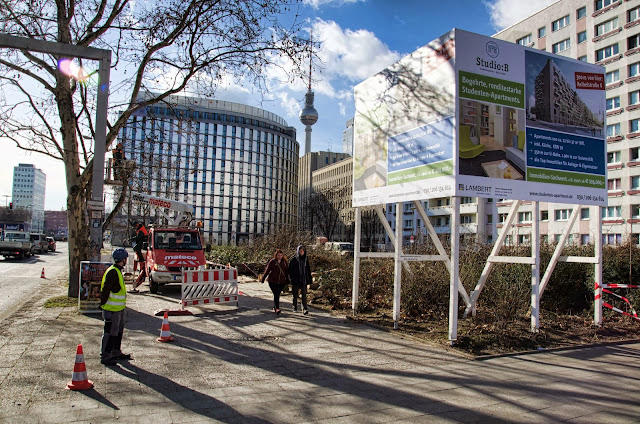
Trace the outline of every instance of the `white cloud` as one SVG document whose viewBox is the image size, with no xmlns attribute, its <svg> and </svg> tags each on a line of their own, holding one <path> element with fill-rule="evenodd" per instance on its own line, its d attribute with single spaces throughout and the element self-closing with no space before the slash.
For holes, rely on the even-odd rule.
<svg viewBox="0 0 640 424">
<path fill-rule="evenodd" d="M 317 20 L 313 24 L 313 39 L 319 41 L 321 46 L 318 51 L 318 55 L 322 63 L 318 65 L 324 78 L 331 80 L 335 78 L 341 79 L 345 78 L 353 82 L 359 82 L 375 74 L 399 59 L 400 55 L 396 52 L 392 51 L 370 31 L 343 29 L 334 21 Z"/>
<path fill-rule="evenodd" d="M 489 12 L 493 26 L 497 30 L 501 30 L 512 25 L 537 12 L 549 5 L 559 0 L 529 0 L 525 2 L 521 1 L 505 0 L 494 0 L 492 1 L 485 1 L 485 5 Z"/>
<path fill-rule="evenodd" d="M 332 3 L 337 6 L 340 6 L 344 4 L 348 4 L 355 3 L 359 1 L 367 1 L 365 0 L 303 0 L 303 3 L 308 5 L 315 9 L 320 9 L 318 8 L 324 5 L 331 4 L 333 4 Z"/>
</svg>

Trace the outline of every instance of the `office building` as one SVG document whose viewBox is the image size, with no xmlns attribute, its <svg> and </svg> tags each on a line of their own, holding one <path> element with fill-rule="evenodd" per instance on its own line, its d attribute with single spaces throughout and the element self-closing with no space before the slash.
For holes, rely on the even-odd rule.
<svg viewBox="0 0 640 424">
<path fill-rule="evenodd" d="M 640 53 L 640 0 L 599 0 L 593 1 L 561 0 L 494 35 L 494 37 L 576 59 L 605 66 L 607 166 L 608 206 L 601 209 L 603 239 L 605 243 L 615 244 L 622 243 L 632 237 L 637 241 L 640 230 L 640 181 Z M 540 203 L 540 217 L 531 217 L 531 206 L 525 205 L 518 210 L 517 225 L 510 236 L 513 242 L 527 242 L 530 236 L 528 228 L 532 219 L 540 219 L 541 238 L 550 242 L 559 239 L 573 206 L 564 204 Z M 581 207 L 577 222 L 570 231 L 569 242 L 579 244 L 592 242 L 597 230 L 592 219 L 599 211 L 593 207 Z M 555 101 L 559 104 L 566 103 L 571 96 L 564 81 L 548 79 L 554 73 L 552 68 L 539 77 L 548 80 L 547 88 L 553 88 L 558 96 Z M 505 220 L 510 202 L 498 202 L 499 221 Z M 567 120 L 590 119 L 582 113 L 563 118 Z M 547 105 L 535 113 L 551 114 L 555 110 Z M 580 110 L 579 105 L 565 104 L 562 110 Z"/>
<path fill-rule="evenodd" d="M 243 242 L 254 236 L 264 234 L 279 227 L 297 225 L 298 195 L 298 164 L 299 150 L 295 129 L 279 116 L 263 109 L 226 101 L 178 96 L 170 96 L 164 102 L 152 105 L 134 114 L 119 135 L 119 141 L 123 141 L 125 158 L 134 161 L 136 166 L 132 180 L 133 190 L 194 204 L 194 218 L 203 223 L 205 242 L 216 244 Z M 150 217 L 151 221 L 162 222 L 159 210 L 146 210 L 140 206 L 131 205 L 131 215 Z"/>
<path fill-rule="evenodd" d="M 13 176 L 12 199 L 13 207 L 28 209 L 31 213 L 30 231 L 35 232 L 40 232 L 44 231 L 44 216 L 45 198 L 46 176 L 44 172 L 36 167 L 32 164 L 20 164 L 14 168 Z"/>
<path fill-rule="evenodd" d="M 354 118 L 350 118 L 346 123 L 346 128 L 343 132 L 343 152 L 353 156 L 353 150 L 354 128 Z"/>
</svg>

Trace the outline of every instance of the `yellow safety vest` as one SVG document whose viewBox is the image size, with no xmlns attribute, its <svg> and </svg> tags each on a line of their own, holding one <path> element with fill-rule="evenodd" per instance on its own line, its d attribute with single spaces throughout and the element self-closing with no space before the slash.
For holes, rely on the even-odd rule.
<svg viewBox="0 0 640 424">
<path fill-rule="evenodd" d="M 107 269 L 102 278 L 101 291 L 104 290 L 104 286 L 107 274 L 112 270 L 116 270 L 118 275 L 120 286 L 120 291 L 116 293 L 110 291 L 108 299 L 106 303 L 101 308 L 105 310 L 114 312 L 124 310 L 126 305 L 126 289 L 122 273 L 115 265 L 113 265 Z"/>
</svg>

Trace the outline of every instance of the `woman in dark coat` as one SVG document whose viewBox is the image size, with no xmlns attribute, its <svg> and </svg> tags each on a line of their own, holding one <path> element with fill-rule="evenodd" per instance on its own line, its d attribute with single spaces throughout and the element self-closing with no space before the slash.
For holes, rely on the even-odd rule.
<svg viewBox="0 0 640 424">
<path fill-rule="evenodd" d="M 280 295 L 288 279 L 288 269 L 289 267 L 286 258 L 281 249 L 276 249 L 274 256 L 268 263 L 262 276 L 261 283 L 264 283 L 266 278 L 268 281 L 274 297 L 274 312 L 279 315 L 280 311 L 279 303 Z"/>
<path fill-rule="evenodd" d="M 308 314 L 307 301 L 307 285 L 311 284 L 312 280 L 309 262 L 306 253 L 306 247 L 302 245 L 297 247 L 297 253 L 295 257 L 291 259 L 289 267 L 289 274 L 292 286 L 293 302 L 293 312 L 297 311 L 298 293 L 301 291 L 303 312 L 306 316 Z"/>
</svg>

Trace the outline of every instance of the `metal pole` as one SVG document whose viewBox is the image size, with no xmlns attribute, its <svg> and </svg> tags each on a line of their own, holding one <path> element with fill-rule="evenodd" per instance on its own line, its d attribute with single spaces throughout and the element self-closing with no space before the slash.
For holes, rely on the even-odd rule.
<svg viewBox="0 0 640 424">
<path fill-rule="evenodd" d="M 90 211 L 91 215 L 90 220 L 90 239 L 91 261 L 100 261 L 100 252 L 102 244 L 102 217 L 104 210 L 103 190 L 104 178 L 104 163 L 106 144 L 106 132 L 108 105 L 111 53 L 110 51 L 103 51 L 102 56 L 100 60 L 96 114 L 93 167 L 92 192 L 92 200 L 96 202 L 100 202 L 103 206 L 101 211 Z"/>
<path fill-rule="evenodd" d="M 540 298 L 539 294 L 540 282 L 540 249 L 539 212 L 539 202 L 535 201 L 533 202 L 531 244 L 531 252 L 534 262 L 531 266 L 532 273 L 531 280 L 531 284 L 532 288 L 531 293 L 531 332 L 538 332 L 540 325 Z"/>
<path fill-rule="evenodd" d="M 356 314 L 359 295 L 359 283 L 360 261 L 361 226 L 361 208 L 356 206 L 355 211 L 355 223 L 354 246 L 354 263 L 353 276 L 352 299 L 352 312 L 355 317 Z"/>
<path fill-rule="evenodd" d="M 403 203 L 396 203 L 396 218 L 395 239 L 396 237 L 394 260 L 394 286 L 393 311 L 394 329 L 398 329 L 398 324 L 400 312 L 401 282 L 402 270 L 400 258 L 402 254 L 403 235 L 402 234 L 402 224 L 403 212 L 402 207 Z"/>
<path fill-rule="evenodd" d="M 594 255 L 597 263 L 594 266 L 595 285 L 594 300 L 594 323 L 598 326 L 602 326 L 602 293 L 603 275 L 602 252 L 602 222 L 601 207 L 597 207 L 596 210 L 595 228 Z"/>
<path fill-rule="evenodd" d="M 459 233 L 460 211 L 460 198 L 455 195 L 452 199 L 453 203 L 452 207 L 451 226 L 451 252 L 450 291 L 449 314 L 449 340 L 451 345 L 454 345 L 457 339 L 458 304 L 459 288 Z"/>
</svg>

